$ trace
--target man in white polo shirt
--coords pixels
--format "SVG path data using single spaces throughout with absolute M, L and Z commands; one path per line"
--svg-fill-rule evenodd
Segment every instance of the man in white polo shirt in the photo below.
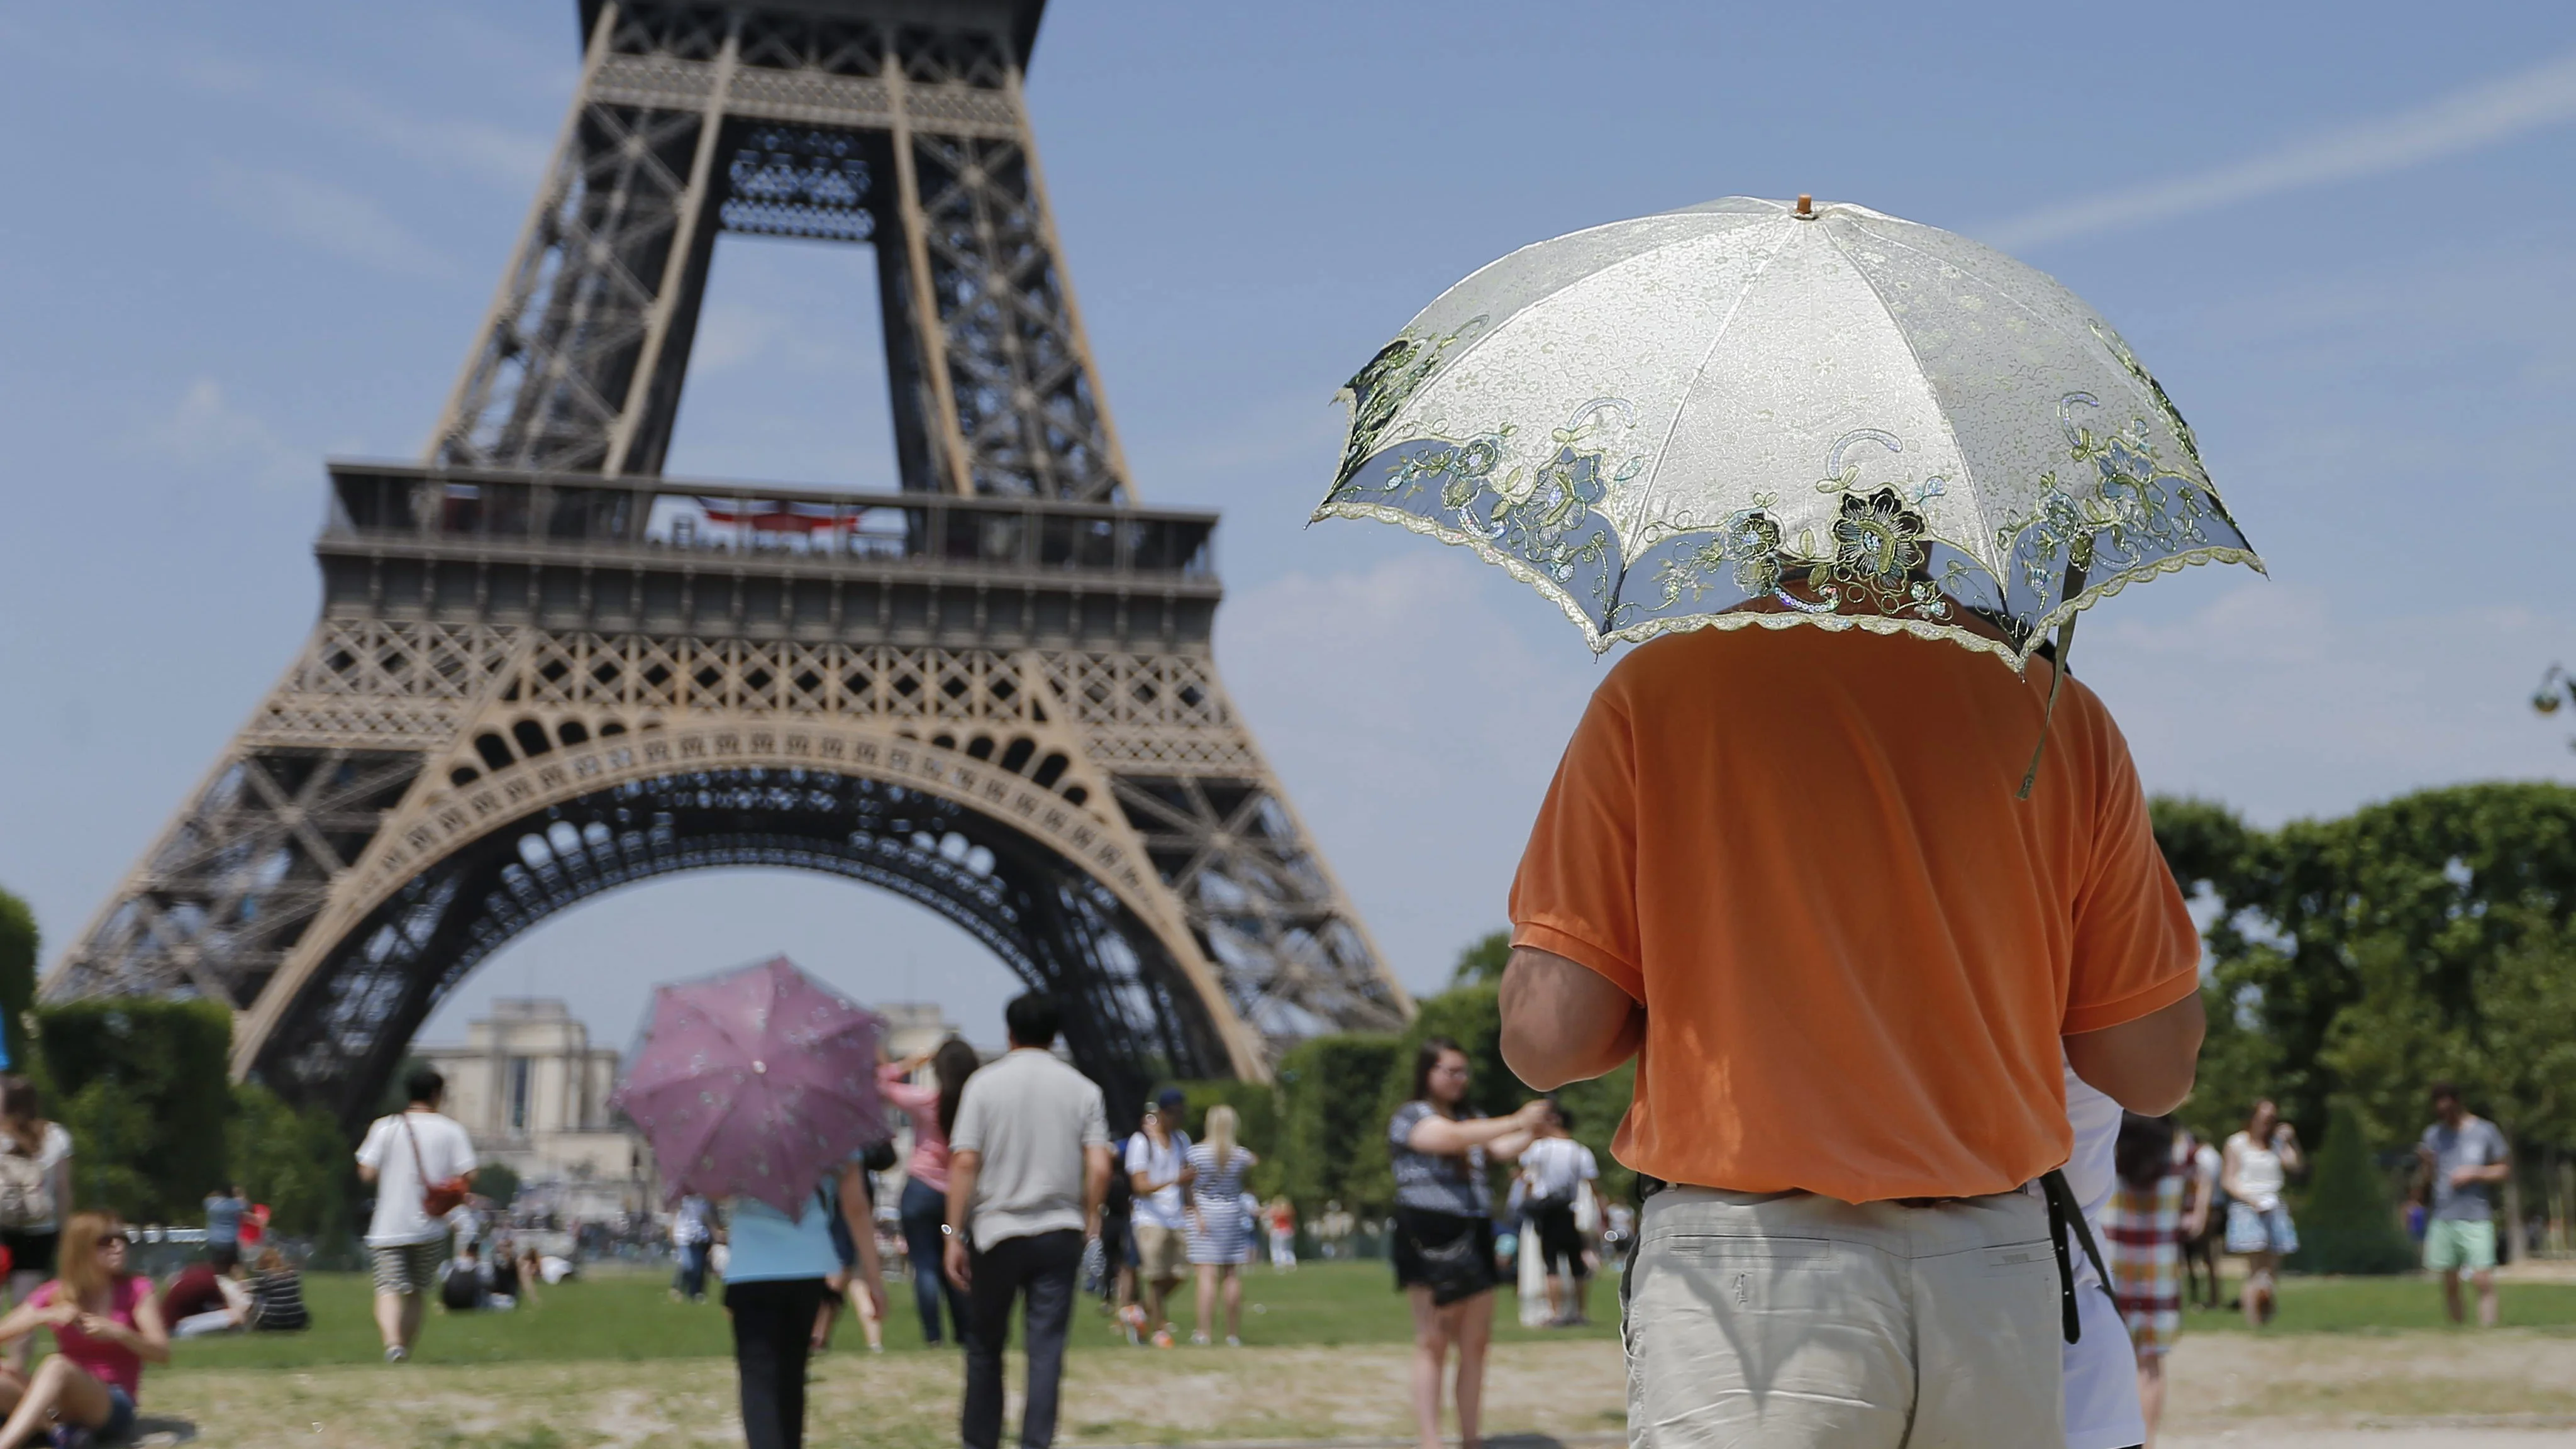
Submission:
M 361 1180 L 376 1187 L 377 1199 L 366 1240 L 373 1264 L 375 1311 L 387 1362 L 404 1362 L 422 1324 L 427 1294 L 435 1288 L 437 1269 L 448 1254 L 451 1233 L 443 1214 L 434 1218 L 427 1210 L 429 1191 L 461 1195 L 479 1166 L 464 1126 L 438 1112 L 445 1081 L 437 1071 L 424 1067 L 413 1072 L 406 1082 L 408 1104 L 404 1112 L 376 1120 L 356 1154 Z
M 1021 1439 L 1024 1449 L 1047 1449 L 1053 1437 L 1064 1346 L 1085 1242 L 1098 1233 L 1099 1211 L 1110 1179 L 1111 1157 L 1101 1089 L 1050 1052 L 1061 1030 L 1061 1010 L 1049 996 L 1033 992 L 1010 1001 L 1005 1014 L 1011 1050 L 967 1079 L 949 1138 L 951 1153 L 944 1266 L 947 1277 L 970 1297 L 961 1439 L 968 1449 L 998 1449 L 1004 1401 L 1002 1357 L 1014 1301 L 1025 1294 L 1029 1365 Z

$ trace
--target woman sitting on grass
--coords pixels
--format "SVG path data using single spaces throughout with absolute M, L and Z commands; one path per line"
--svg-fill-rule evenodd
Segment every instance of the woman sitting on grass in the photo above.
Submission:
M 53 1329 L 57 1350 L 28 1377 L 0 1370 L 0 1403 L 13 1406 L 0 1432 L 0 1449 L 18 1449 L 54 1429 L 69 1430 L 55 1441 L 77 1445 L 123 1440 L 133 1428 L 143 1362 L 168 1362 L 169 1340 L 149 1278 L 128 1272 L 129 1239 L 120 1220 L 104 1212 L 75 1213 L 62 1228 L 56 1278 L 41 1285 L 0 1322 L 0 1344 L 14 1343 L 44 1326 Z

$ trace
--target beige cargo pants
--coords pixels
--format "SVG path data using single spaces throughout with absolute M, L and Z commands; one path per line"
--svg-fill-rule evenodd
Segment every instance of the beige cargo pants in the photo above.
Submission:
M 2016 1193 L 1912 1207 L 1891 1203 L 1855 1205 L 1802 1193 L 1758 1195 L 1679 1187 L 1648 1198 L 1624 1292 L 1630 1438 L 1633 1449 L 1924 1449 L 2014 1449 L 2061 1444 L 2061 1300 L 2044 1203 L 2037 1195 Z

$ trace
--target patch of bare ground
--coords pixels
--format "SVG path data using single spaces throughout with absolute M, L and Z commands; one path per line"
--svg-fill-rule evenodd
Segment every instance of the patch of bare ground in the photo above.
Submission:
M 2243 1436 L 2258 1429 L 2267 1438 L 2287 1433 L 2339 1431 L 2330 1442 L 2396 1445 L 2393 1435 L 2431 1433 L 2455 1436 L 2448 1442 L 2489 1443 L 2500 1433 L 2544 1443 L 2576 1443 L 2576 1337 L 2500 1330 L 2483 1332 L 2255 1337 L 2234 1333 L 2187 1335 L 2169 1360 L 2166 1427 L 2175 1442 L 2248 1442 Z
M 151 1382 L 148 1412 L 195 1422 L 204 1449 L 310 1442 L 338 1449 L 695 1449 L 740 1443 L 730 1361 L 686 1360 L 568 1364 L 528 1363 L 172 1373 Z M 2167 1449 L 2254 1443 L 2411 1449 L 2415 1444 L 2576 1445 L 2576 1337 L 2513 1332 L 2185 1338 L 2170 1363 Z M 1069 1358 L 1058 1442 L 1079 1445 L 1191 1445 L 1254 1441 L 1408 1439 L 1408 1352 L 1398 1345 L 1240 1350 L 1078 1351 Z M 955 1444 L 961 1362 L 955 1353 L 905 1353 L 876 1357 L 841 1352 L 818 1361 L 811 1396 L 809 1444 L 918 1449 Z M 1623 1427 L 1624 1369 L 1615 1343 L 1596 1340 L 1497 1345 L 1488 1370 L 1487 1427 L 1491 1434 L 1588 1439 Z M 1015 1426 L 1021 1405 L 1014 1391 L 1007 1418 Z
M 170 1374 L 151 1383 L 149 1411 L 194 1422 L 204 1449 L 277 1445 L 298 1439 L 339 1449 L 682 1449 L 740 1443 L 730 1362 L 698 1359 L 632 1363 L 367 1366 L 308 1370 Z M 1368 1347 L 1079 1352 L 1069 1356 L 1058 1440 L 1068 1446 L 1406 1436 L 1409 1356 L 1402 1348 Z M 962 1363 L 955 1354 L 911 1353 L 876 1357 L 839 1353 L 818 1361 L 809 1401 L 809 1444 L 919 1449 L 955 1443 Z M 1593 1341 L 1497 1346 L 1488 1365 L 1487 1419 L 1494 1433 L 1583 1434 L 1622 1424 L 1623 1369 L 1616 1344 Z M 1006 1423 L 1017 1424 L 1024 1368 L 1014 1355 Z

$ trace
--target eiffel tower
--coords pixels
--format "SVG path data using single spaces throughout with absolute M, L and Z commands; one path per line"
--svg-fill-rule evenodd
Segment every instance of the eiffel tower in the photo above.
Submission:
M 1044 0 L 581 0 L 584 66 L 558 146 L 475 345 L 419 464 L 330 461 L 321 616 L 305 648 L 44 983 L 46 999 L 141 993 L 200 995 L 238 1010 L 234 1070 L 354 1119 L 366 1114 L 420 1023 L 479 961 L 551 913 L 629 883 L 697 867 L 772 866 L 831 872 L 902 894 L 974 934 L 1028 984 L 1064 996 L 1075 1059 L 1130 1111 L 1156 1078 L 1266 1075 L 1278 1044 L 1315 1030 L 1396 1027 L 1411 1008 L 1271 772 L 1212 664 L 1214 514 L 1141 504 L 1111 423 L 1056 238 L 1021 89 Z M 661 476 L 719 232 L 872 244 L 875 248 L 900 492 L 868 493 Z

